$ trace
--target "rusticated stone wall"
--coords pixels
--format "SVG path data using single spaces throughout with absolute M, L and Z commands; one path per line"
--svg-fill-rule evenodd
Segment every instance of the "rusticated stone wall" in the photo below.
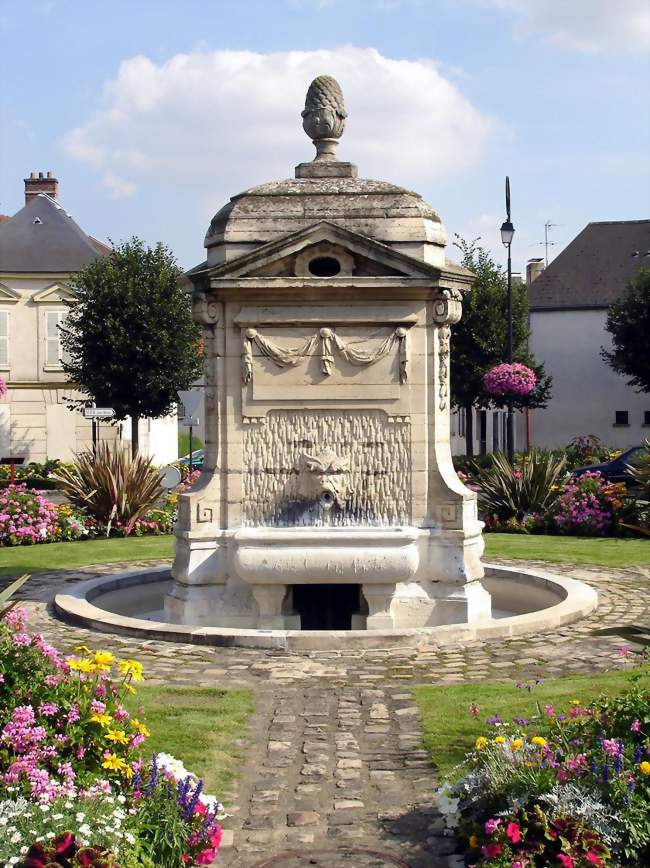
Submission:
M 300 454 L 306 453 L 315 455 L 329 449 L 341 458 L 349 457 L 348 486 L 350 493 L 344 509 L 334 511 L 326 517 L 331 525 L 408 525 L 411 517 L 411 480 L 410 425 L 407 417 L 390 417 L 380 411 L 353 412 L 349 411 L 315 412 L 303 411 L 275 411 L 246 425 L 244 437 L 243 513 L 244 524 L 251 526 L 292 526 L 314 522 L 313 515 L 307 518 L 288 509 L 294 488 Z

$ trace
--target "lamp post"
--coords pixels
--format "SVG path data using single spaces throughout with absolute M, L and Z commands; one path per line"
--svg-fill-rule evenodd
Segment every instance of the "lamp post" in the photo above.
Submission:
M 511 221 L 510 200 L 510 188 L 509 177 L 506 176 L 505 192 L 506 196 L 506 220 L 502 225 L 500 230 L 502 243 L 507 249 L 508 326 L 507 347 L 507 362 L 512 365 L 513 357 L 513 326 L 512 293 L 511 246 L 515 230 Z M 509 396 L 507 406 L 507 453 L 510 464 L 514 464 L 514 417 L 511 397 Z

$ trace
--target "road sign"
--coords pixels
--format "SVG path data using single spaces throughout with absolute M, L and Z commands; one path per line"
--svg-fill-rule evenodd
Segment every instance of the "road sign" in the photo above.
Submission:
M 182 425 L 189 428 L 198 427 L 200 423 L 198 417 L 187 416 L 182 419 Z
M 85 407 L 83 413 L 84 417 L 88 419 L 103 419 L 115 417 L 115 410 L 112 408 L 90 407 Z
M 190 390 L 182 390 L 178 392 L 179 399 L 182 403 L 185 410 L 185 413 L 191 416 L 196 414 L 199 410 L 202 404 L 204 397 L 204 391 L 201 387 L 200 389 Z
M 174 465 L 169 465 L 162 468 L 159 472 L 160 485 L 165 489 L 168 490 L 175 488 L 181 481 L 181 473 Z

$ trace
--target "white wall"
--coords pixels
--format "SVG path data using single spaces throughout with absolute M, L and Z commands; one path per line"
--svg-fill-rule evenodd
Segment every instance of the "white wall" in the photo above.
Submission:
M 534 411 L 532 415 L 532 438 L 534 444 L 550 448 L 562 446 L 578 435 L 595 434 L 607 445 L 623 448 L 641 443 L 650 433 L 650 427 L 643 427 L 644 411 L 650 411 L 650 395 L 638 394 L 625 384 L 625 378 L 618 375 L 600 358 L 600 346 L 610 347 L 609 336 L 605 330 L 606 310 L 564 310 L 531 313 L 531 349 L 537 360 L 544 362 L 547 372 L 553 376 L 552 397 L 547 409 Z M 615 427 L 614 422 L 616 410 L 629 412 L 629 427 Z

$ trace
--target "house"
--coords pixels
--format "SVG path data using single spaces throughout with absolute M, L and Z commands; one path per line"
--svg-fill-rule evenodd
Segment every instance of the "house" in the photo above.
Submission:
M 59 326 L 64 322 L 69 303 L 75 301 L 70 282 L 76 272 L 94 260 L 109 253 L 111 249 L 85 232 L 58 201 L 58 180 L 51 174 L 33 172 L 25 181 L 25 206 L 12 217 L 0 221 L 0 376 L 7 382 L 8 392 L 0 402 L 0 456 L 23 456 L 25 461 L 70 460 L 77 451 L 88 448 L 91 442 L 91 426 L 79 412 L 68 409 L 68 398 L 83 396 L 70 386 L 63 371 Z M 140 449 L 160 464 L 177 457 L 176 420 L 141 420 Z M 130 422 L 113 425 L 101 424 L 99 437 L 110 440 L 130 437 Z
M 578 435 L 591 434 L 598 436 L 606 445 L 623 448 L 639 444 L 650 434 L 650 394 L 636 393 L 600 356 L 601 347 L 612 346 L 605 325 L 608 307 L 618 298 L 641 267 L 650 265 L 650 220 L 593 222 L 589 224 L 545 270 L 539 260 L 530 261 L 528 271 L 531 332 L 531 351 L 553 377 L 552 398 L 547 408 L 532 413 L 532 438 L 535 445 L 550 448 L 562 446 Z

